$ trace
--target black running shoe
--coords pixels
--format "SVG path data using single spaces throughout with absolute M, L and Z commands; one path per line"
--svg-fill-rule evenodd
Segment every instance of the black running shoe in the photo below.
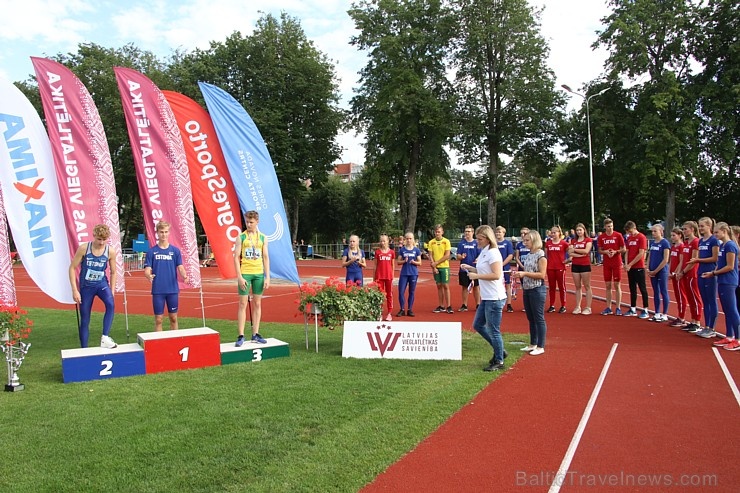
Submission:
M 511 313 L 515 312 L 511 304 L 508 304 L 506 310 L 506 312 Z
M 440 313 L 445 311 L 445 308 L 441 306 L 437 306 L 433 311 L 433 313 Z

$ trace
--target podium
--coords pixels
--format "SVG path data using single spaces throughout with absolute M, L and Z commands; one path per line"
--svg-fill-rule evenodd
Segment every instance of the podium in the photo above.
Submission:
M 144 350 L 136 343 L 131 344 L 122 344 L 113 349 L 97 347 L 61 350 L 63 381 L 67 383 L 139 375 L 145 374 Z
M 207 327 L 170 331 L 139 333 L 137 337 L 138 343 L 120 344 L 114 349 L 95 347 L 61 350 L 63 382 L 68 383 L 156 373 L 246 362 L 256 362 L 290 355 L 289 344 L 274 338 L 267 338 L 267 344 L 260 344 L 247 341 L 240 347 L 235 347 L 234 342 L 220 344 L 220 333 Z
M 147 374 L 221 365 L 219 332 L 206 327 L 168 331 L 141 333 L 137 337 L 139 344 L 143 349 Z
M 289 356 L 289 344 L 274 338 L 267 338 L 267 344 L 253 343 L 249 341 L 245 341 L 244 345 L 240 347 L 235 347 L 234 343 L 225 343 L 220 345 L 221 357 L 221 365 L 246 362 L 254 362 L 281 357 Z

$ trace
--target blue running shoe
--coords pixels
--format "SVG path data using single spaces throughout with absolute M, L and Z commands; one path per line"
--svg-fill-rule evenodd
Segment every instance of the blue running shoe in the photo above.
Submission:
M 647 310 L 643 310 L 639 315 L 638 317 L 641 319 L 647 319 L 649 318 L 649 314 L 648 314 Z
M 624 315 L 624 316 L 629 317 L 634 317 L 638 316 L 637 311 L 630 308 Z
M 254 334 L 251 339 L 251 342 L 262 344 L 266 344 L 268 342 L 258 333 L 256 334 Z
M 608 307 L 602 311 L 601 314 L 602 315 L 610 315 L 612 314 L 612 310 Z
M 245 340 L 243 335 L 239 335 L 237 340 L 235 344 L 235 347 L 241 347 L 243 344 Z
M 622 316 L 623 314 L 620 308 L 616 308 L 615 312 L 615 316 Z

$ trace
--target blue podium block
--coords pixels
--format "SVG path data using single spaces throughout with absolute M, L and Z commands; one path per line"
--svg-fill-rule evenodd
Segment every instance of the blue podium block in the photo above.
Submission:
M 63 379 L 65 383 L 122 377 L 145 374 L 144 349 L 137 344 L 120 344 L 114 349 L 95 347 L 61 350 Z

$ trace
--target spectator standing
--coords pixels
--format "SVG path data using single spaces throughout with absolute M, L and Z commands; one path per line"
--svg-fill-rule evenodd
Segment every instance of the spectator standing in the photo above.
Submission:
M 548 280 L 550 305 L 547 311 L 551 313 L 556 311 L 555 306 L 555 295 L 556 287 L 559 291 L 561 308 L 558 310 L 560 314 L 566 312 L 565 270 L 566 256 L 568 248 L 568 243 L 562 238 L 562 230 L 560 226 L 556 225 L 550 229 L 551 241 L 546 244 L 547 266 L 547 276 Z
M 683 260 L 683 252 L 684 246 L 683 233 L 680 228 L 674 228 L 671 233 L 670 237 L 671 244 L 669 266 L 669 276 L 671 280 L 676 300 L 678 312 L 678 317 L 670 325 L 673 327 L 684 327 L 686 324 L 685 317 L 687 305 L 687 297 L 681 285 Z
M 364 251 L 359 248 L 359 237 L 356 235 L 351 235 L 349 239 L 349 246 L 344 249 L 342 256 L 342 266 L 346 268 L 346 284 L 349 285 L 353 284 L 361 286 L 363 285 L 363 270 L 366 266 Z
M 503 260 L 503 268 L 504 280 L 507 296 L 506 312 L 514 312 L 513 308 L 511 304 L 512 298 L 511 269 L 511 262 L 514 256 L 514 248 L 512 242 L 505 238 L 506 229 L 501 226 L 497 226 L 495 229 L 495 233 L 497 244 Z
M 628 236 L 626 243 L 627 254 L 624 268 L 628 275 L 628 279 L 630 292 L 630 309 L 624 316 L 638 316 L 636 308 L 638 287 L 641 293 L 643 304 L 643 308 L 639 315 L 640 319 L 649 319 L 648 306 L 649 300 L 646 286 L 645 267 L 645 253 L 647 249 L 647 238 L 637 229 L 636 224 L 632 221 L 627 221 L 624 227 L 625 231 Z
M 719 251 L 716 270 L 701 274 L 705 278 L 716 278 L 720 303 L 725 314 L 726 337 L 712 344 L 717 347 L 722 347 L 726 350 L 735 351 L 740 350 L 740 314 L 737 309 L 736 290 L 738 286 L 738 246 L 731 228 L 724 222 L 718 222 L 714 229 L 715 235 L 721 243 Z
M 543 250 L 542 239 L 537 231 L 530 231 L 521 237 L 531 252 L 523 258 L 524 267 L 513 274 L 521 280 L 522 286 L 524 307 L 529 324 L 530 338 L 530 344 L 521 350 L 533 355 L 544 354 L 547 327 L 545 322 L 544 309 L 547 289 L 545 285 L 545 280 L 547 269 L 547 259 Z
M 681 251 L 681 261 L 680 270 L 677 275 L 679 279 L 681 292 L 686 298 L 687 305 L 691 316 L 690 323 L 682 325 L 682 330 L 691 331 L 696 334 L 704 331 L 701 328 L 701 315 L 703 311 L 703 303 L 699 286 L 700 279 L 698 275 L 699 264 L 693 259 L 697 259 L 699 255 L 699 228 L 697 223 L 693 221 L 687 221 L 683 225 L 681 230 L 683 234 L 684 241 Z M 713 333 L 713 329 L 707 329 L 707 333 Z
M 483 225 L 478 227 L 475 233 L 478 245 L 481 250 L 475 267 L 465 266 L 471 279 L 480 281 L 481 302 L 477 309 L 473 323 L 474 329 L 493 347 L 493 356 L 483 371 L 494 371 L 504 369 L 504 361 L 506 354 L 500 330 L 500 325 L 506 297 L 506 293 L 503 281 L 503 269 L 501 255 L 497 247 L 494 230 L 489 226 Z
M 397 263 L 401 265 L 398 287 L 399 291 L 399 302 L 400 310 L 396 316 L 405 316 L 414 317 L 413 307 L 415 299 L 415 291 L 418 278 L 418 267 L 421 266 L 421 251 L 415 243 L 413 232 L 407 232 L 404 237 L 404 245 L 399 249 L 399 253 L 397 257 Z M 405 300 L 405 293 L 408 288 L 408 301 Z
M 524 242 L 523 239 L 526 234 L 530 232 L 529 228 L 525 227 L 520 229 L 520 240 L 516 243 L 514 257 L 518 268 L 523 270 L 524 266 L 523 261 L 523 257 L 530 253 L 530 249 L 527 243 Z
M 590 315 L 592 312 L 591 307 L 592 303 L 591 270 L 591 251 L 593 247 L 593 241 L 587 234 L 585 226 L 581 223 L 577 223 L 575 230 L 575 235 L 568 248 L 568 252 L 572 261 L 571 269 L 576 291 L 576 307 L 572 313 L 577 314 Z M 582 311 L 581 306 L 582 294 L 585 289 L 585 307 Z
M 449 282 L 450 273 L 449 270 L 449 262 L 451 247 L 449 240 L 443 236 L 444 230 L 441 224 L 437 224 L 434 229 L 435 237 L 428 242 L 430 261 L 437 289 L 439 306 L 432 311 L 436 313 L 446 312 L 452 314 L 454 311 L 451 305 Z
M 474 229 L 472 225 L 466 225 L 464 229 L 464 236 L 459 243 L 457 247 L 457 255 L 460 260 L 460 268 L 458 278 L 461 289 L 461 294 L 462 304 L 458 311 L 463 312 L 468 311 L 468 304 L 469 293 L 472 292 L 477 307 L 480 303 L 479 281 L 470 280 L 468 273 L 463 267 L 463 265 L 475 266 L 476 260 L 480 251 L 477 242 L 474 237 Z
M 717 304 L 717 277 L 702 275 L 716 270 L 720 246 L 718 238 L 713 235 L 714 227 L 714 220 L 708 217 L 704 217 L 698 220 L 699 240 L 697 257 L 690 260 L 691 265 L 698 264 L 697 274 L 700 294 L 703 305 L 705 327 L 714 331 L 719 310 Z M 702 332 L 703 328 L 699 326 L 692 326 L 686 331 L 694 333 Z
M 394 267 L 395 251 L 389 246 L 389 237 L 385 234 L 381 234 L 379 238 L 380 248 L 375 251 L 375 266 L 374 281 L 379 285 L 381 290 L 384 291 L 386 297 L 387 313 L 385 320 L 392 321 L 393 299 L 393 294 L 392 290 L 394 275 Z
M 671 246 L 667 239 L 664 238 L 664 227 L 660 224 L 656 224 L 651 227 L 651 232 L 654 240 L 650 246 L 648 252 L 648 275 L 651 281 L 654 296 L 655 314 L 650 320 L 657 322 L 664 322 L 668 321 L 668 310 L 670 301 L 668 290 L 668 264 L 670 260 Z

